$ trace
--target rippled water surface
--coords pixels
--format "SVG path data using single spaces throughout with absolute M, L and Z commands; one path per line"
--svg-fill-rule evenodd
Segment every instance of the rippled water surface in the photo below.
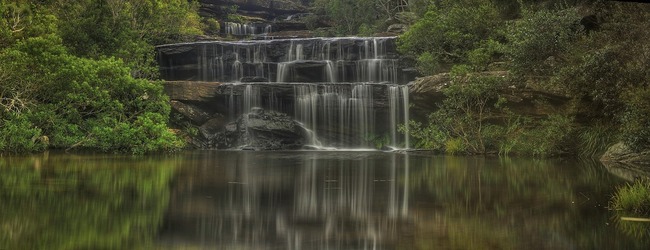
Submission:
M 616 187 L 626 183 L 597 163 L 565 160 L 513 159 L 474 157 L 457 157 L 379 152 L 301 151 L 279 152 L 215 151 L 197 151 L 161 156 L 86 155 L 49 153 L 26 157 L 1 156 L 0 161 L 0 249 L 645 249 L 649 249 L 650 243 L 644 237 L 650 229 L 644 224 L 619 223 L 615 212 L 607 210 L 608 201 Z

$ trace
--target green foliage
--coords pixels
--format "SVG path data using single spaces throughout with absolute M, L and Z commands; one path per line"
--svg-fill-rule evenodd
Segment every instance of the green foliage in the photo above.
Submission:
M 155 159 L 140 157 L 129 157 L 125 158 L 96 155 L 63 155 L 51 153 L 39 156 L 23 157 L 0 157 L 0 196 L 3 201 L 0 205 L 0 249 L 152 249 L 153 240 L 160 228 L 164 214 L 169 203 L 170 189 L 169 185 L 178 162 L 173 159 Z
M 650 215 L 650 181 L 646 180 L 642 180 L 619 188 L 613 198 L 612 203 L 612 207 L 617 210 L 621 210 L 621 211 L 635 215 Z
M 245 21 L 244 17 L 240 15 L 237 14 L 237 13 L 239 6 L 237 5 L 233 5 L 229 6 L 223 6 L 221 9 L 223 13 L 223 16 L 225 16 L 225 20 L 229 22 L 242 23 Z
M 359 0 L 355 1 L 341 0 L 316 0 L 314 4 L 317 13 L 324 13 L 328 15 L 333 23 L 337 35 L 341 36 L 359 34 L 367 34 L 372 33 L 377 22 L 386 18 L 377 8 L 377 2 L 374 0 Z
M 23 116 L 17 115 L 9 115 L 7 118 L 3 119 L 0 125 L 0 152 L 6 151 L 4 152 L 22 153 L 43 150 L 46 146 L 46 139 L 41 134 L 41 130 L 38 128 L 33 126 L 33 124 Z
M 616 129 L 610 125 L 600 124 L 594 124 L 587 127 L 577 129 L 577 133 L 578 147 L 579 155 L 583 157 L 600 157 L 601 154 L 607 150 L 607 149 L 616 138 Z
M 60 20 L 59 33 L 63 39 L 66 46 L 77 56 L 97 59 L 108 56 L 114 56 L 120 58 L 132 68 L 135 77 L 155 78 L 157 70 L 153 58 L 153 45 L 187 40 L 194 36 L 201 33 L 201 23 L 198 14 L 198 2 L 190 2 L 183 0 L 164 1 L 160 0 L 136 0 L 114 1 L 84 0 L 69 4 L 65 4 L 58 8 L 54 8 Z
M 514 22 L 510 27 L 507 33 L 508 45 L 507 53 L 511 60 L 511 68 L 513 72 L 520 75 L 543 76 L 550 76 L 553 72 L 563 60 L 563 53 L 567 52 L 570 46 L 583 32 L 582 27 L 579 23 L 580 17 L 575 9 L 567 9 L 558 11 L 547 10 L 533 11 L 525 11 L 523 17 Z
M 444 1 L 444 5 L 438 6 L 432 5 L 430 10 L 404 34 L 400 37 L 398 47 L 399 51 L 413 58 L 418 58 L 419 69 L 424 73 L 431 74 L 451 68 L 452 64 L 469 62 L 468 56 L 469 52 L 482 47 L 486 50 L 487 45 L 494 42 L 486 42 L 499 35 L 498 29 L 501 22 L 496 9 L 489 1 L 469 1 L 465 4 L 455 4 L 450 1 Z M 477 55 L 473 55 L 473 61 L 478 62 Z
M 55 147 L 73 147 L 96 148 L 108 151 L 128 151 L 139 153 L 178 148 L 180 144 L 173 134 L 165 128 L 170 109 L 167 98 L 163 93 L 162 87 L 159 83 L 133 78 L 128 67 L 120 60 L 112 59 L 96 60 L 79 58 L 68 54 L 60 39 L 54 35 L 26 39 L 0 54 L 0 60 L 9 62 L 0 66 L 0 72 L 8 72 L 1 89 L 9 96 L 28 104 L 20 110 L 25 117 L 29 117 L 33 129 L 37 129 L 50 139 L 51 145 Z M 25 128 L 30 127 L 29 123 L 19 123 Z M 7 113 L 1 116 L 16 119 Z
M 621 131 L 624 142 L 634 150 L 640 151 L 650 148 L 650 89 L 644 88 L 636 88 L 638 89 L 633 89 L 626 93 L 624 100 L 625 100 L 626 108 L 621 120 L 622 127 Z
M 123 151 L 138 153 L 175 149 L 181 146 L 181 142 L 166 127 L 170 108 L 160 83 L 146 79 L 156 79 L 158 71 L 154 57 L 154 45 L 187 39 L 202 32 L 198 12 L 198 2 L 181 0 L 164 1 L 160 0 L 85 0 L 72 2 L 55 0 L 45 1 L 28 0 L 14 1 L 0 0 L 0 66 L 0 119 L 3 123 L 0 127 L 0 151 L 25 152 L 43 150 L 46 143 L 55 148 L 94 148 L 112 152 Z
M 572 145 L 568 143 L 572 141 L 575 129 L 572 117 L 561 115 L 552 115 L 547 118 L 539 121 L 537 125 L 522 132 L 521 136 L 518 140 L 517 149 L 515 153 L 539 156 L 548 156 L 568 153 Z
M 221 26 L 219 20 L 218 20 L 214 18 L 207 18 L 202 21 L 205 23 L 205 33 L 212 34 L 219 34 L 221 31 Z
M 450 86 L 443 90 L 445 98 L 437 111 L 428 116 L 428 125 L 424 126 L 418 123 L 412 123 L 409 132 L 415 139 L 420 139 L 419 146 L 431 149 L 443 149 L 450 153 L 485 153 L 492 150 L 496 150 L 495 138 L 498 130 L 486 122 L 495 117 L 499 111 L 503 110 L 502 106 L 504 101 L 499 95 L 498 90 L 502 88 L 504 83 L 501 77 L 467 74 L 467 68 L 457 67 L 453 82 Z
M 416 139 L 416 144 L 414 145 L 418 148 L 444 151 L 445 147 L 445 143 L 447 139 L 447 135 L 437 124 L 430 122 L 424 126 L 422 123 L 415 121 L 409 121 L 409 127 L 407 131 L 405 126 L 400 126 L 400 131 L 405 133 L 409 133 L 412 138 Z M 429 117 L 429 121 L 436 119 L 430 115 Z

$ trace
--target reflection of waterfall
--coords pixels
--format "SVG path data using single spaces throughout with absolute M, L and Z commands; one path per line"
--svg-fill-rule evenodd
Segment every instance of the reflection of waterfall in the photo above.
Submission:
M 180 188 L 173 198 L 167 230 L 174 231 L 182 242 L 193 242 L 209 249 L 382 249 L 398 240 L 401 223 L 409 214 L 408 197 L 408 178 L 404 164 L 409 155 L 368 152 L 351 153 L 339 152 L 262 152 L 232 151 L 211 153 L 215 160 L 206 161 L 190 178 L 191 182 L 187 188 Z

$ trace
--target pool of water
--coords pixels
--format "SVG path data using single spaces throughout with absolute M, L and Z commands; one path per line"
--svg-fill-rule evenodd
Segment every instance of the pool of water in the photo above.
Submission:
M 626 224 L 619 221 L 616 212 L 608 209 L 608 202 L 617 187 L 626 184 L 623 180 L 611 174 L 599 163 L 571 160 L 439 156 L 413 153 L 317 151 L 257 152 L 245 151 L 191 151 L 171 155 L 137 156 L 50 153 L 18 157 L 1 156 L 0 161 L 0 249 L 361 249 L 647 249 L 650 245 L 645 233 L 650 229 L 646 224 Z

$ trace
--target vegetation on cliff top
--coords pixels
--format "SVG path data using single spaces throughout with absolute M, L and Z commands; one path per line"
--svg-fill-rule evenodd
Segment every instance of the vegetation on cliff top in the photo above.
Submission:
M 183 143 L 166 127 L 170 108 L 160 82 L 156 81 L 158 69 L 155 63 L 153 45 L 182 40 L 200 33 L 200 24 L 196 5 L 183 0 L 164 1 L 156 0 L 133 0 L 117 1 L 107 0 L 59 1 L 0 0 L 0 62 L 0 137 L 0 152 L 27 152 L 53 148 L 69 149 L 76 148 L 86 148 L 114 152 L 128 152 L 141 153 L 179 148 Z

